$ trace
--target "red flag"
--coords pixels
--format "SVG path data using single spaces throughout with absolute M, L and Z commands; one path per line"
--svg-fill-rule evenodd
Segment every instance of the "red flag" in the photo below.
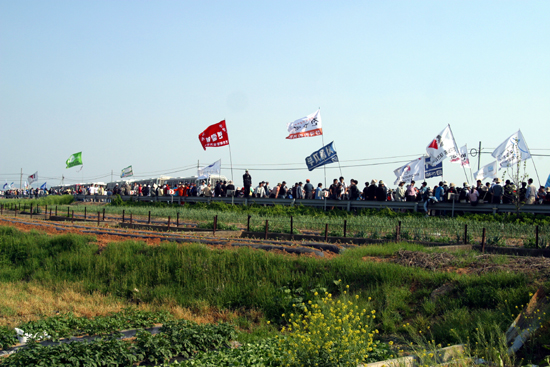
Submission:
M 211 125 L 207 128 L 199 135 L 199 139 L 202 145 L 204 150 L 206 150 L 206 147 L 215 147 L 224 146 L 229 144 L 227 130 L 225 120 L 223 120 L 218 123 Z

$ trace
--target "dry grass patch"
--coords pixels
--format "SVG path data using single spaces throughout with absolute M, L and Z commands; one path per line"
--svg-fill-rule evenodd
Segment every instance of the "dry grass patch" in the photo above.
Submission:
M 142 303 L 138 306 L 110 295 L 104 295 L 96 292 L 91 294 L 84 291 L 78 283 L 64 283 L 51 286 L 46 286 L 36 283 L 14 282 L 16 283 L 0 283 L 0 326 L 15 327 L 20 324 L 30 321 L 38 320 L 45 317 L 71 312 L 76 316 L 90 318 L 97 316 L 102 316 L 121 311 L 125 308 L 132 306 L 144 311 L 167 311 L 177 319 L 183 319 L 201 323 L 233 322 L 243 317 L 249 319 L 253 325 L 258 322 L 263 316 L 261 312 L 253 310 L 222 310 L 205 304 L 191 309 L 182 307 L 171 301 L 162 304 L 150 303 Z

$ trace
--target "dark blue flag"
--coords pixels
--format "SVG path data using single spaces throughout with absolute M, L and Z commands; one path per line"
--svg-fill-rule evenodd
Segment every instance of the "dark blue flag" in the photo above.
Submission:
M 336 162 L 338 162 L 338 157 L 336 152 L 333 147 L 333 142 L 330 143 L 306 158 L 306 162 L 309 171 L 324 165 Z
M 443 165 L 442 161 L 436 165 L 431 167 L 430 162 L 430 157 L 426 157 L 425 160 L 425 179 L 431 178 L 432 177 L 443 176 Z

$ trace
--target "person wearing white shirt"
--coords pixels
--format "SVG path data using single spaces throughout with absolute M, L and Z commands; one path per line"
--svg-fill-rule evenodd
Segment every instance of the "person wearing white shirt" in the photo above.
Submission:
M 533 179 L 531 178 L 529 178 L 528 183 L 526 194 L 526 201 L 525 203 L 529 205 L 534 204 L 536 199 L 537 191 L 536 187 L 533 184 Z

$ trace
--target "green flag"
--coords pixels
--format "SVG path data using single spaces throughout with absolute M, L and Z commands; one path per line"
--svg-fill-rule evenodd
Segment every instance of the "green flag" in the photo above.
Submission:
M 78 165 L 82 165 L 82 152 L 77 152 L 79 153 L 72 154 L 66 162 L 67 167 L 65 168 L 70 168 Z

